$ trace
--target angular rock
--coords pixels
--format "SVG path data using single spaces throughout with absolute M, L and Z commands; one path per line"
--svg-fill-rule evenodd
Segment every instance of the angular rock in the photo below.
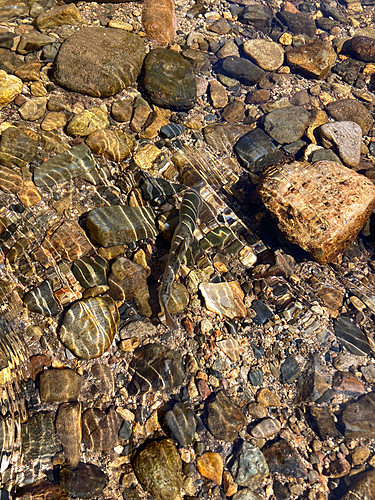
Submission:
M 115 101 L 112 105 L 111 112 L 113 118 L 117 121 L 121 122 L 125 122 L 130 121 L 132 115 L 133 109 L 133 103 L 131 99 L 126 99 L 122 100 Z
M 299 140 L 302 136 L 309 122 L 309 112 L 302 107 L 298 106 L 291 106 L 280 109 L 277 109 L 266 115 L 264 122 L 264 129 L 274 140 L 281 144 L 289 144 Z
M 188 404 L 180 402 L 176 402 L 171 409 L 166 412 L 164 418 L 167 425 L 171 433 L 172 438 L 177 441 L 182 448 L 187 448 L 192 445 L 194 439 L 196 428 L 196 423 L 194 411 L 190 408 Z
M 85 233 L 79 225 L 77 221 L 71 220 L 67 220 L 60 225 L 51 235 L 47 235 L 43 242 L 43 247 L 50 252 L 58 255 L 62 258 L 70 262 L 80 258 L 93 249 L 93 248 Z
M 257 174 L 261 173 L 265 167 L 278 163 L 281 159 L 283 155 L 279 148 L 275 145 L 270 136 L 266 134 L 263 130 L 257 128 L 254 130 L 249 132 L 240 138 L 236 144 L 234 149 L 245 165 L 252 173 Z
M 61 112 L 48 112 L 45 116 L 41 124 L 41 125 L 42 130 L 48 131 L 55 130 L 55 129 L 65 127 L 67 120 L 65 113 Z
M 118 29 L 95 27 L 82 28 L 82 29 L 75 33 L 62 44 L 56 59 L 56 70 L 55 75 L 56 79 L 61 86 L 66 87 L 70 90 L 96 97 L 107 97 L 116 94 L 133 83 L 139 76 L 145 54 L 145 44 L 138 35 Z M 79 67 L 80 71 L 75 70 Z
M 109 122 L 107 114 L 107 111 L 105 107 L 92 107 L 92 108 L 85 110 L 78 114 L 74 116 L 69 122 L 66 130 L 69 135 L 87 136 L 99 130 L 103 130 L 109 126 Z
M 268 475 L 269 471 L 264 455 L 259 449 L 247 441 L 243 441 L 240 447 L 235 455 L 233 464 L 231 467 L 231 472 L 235 482 L 236 483 L 241 486 L 248 486 L 250 489 L 255 490 L 260 486 L 263 479 Z
M 344 410 L 342 414 L 342 420 L 345 426 L 345 437 L 351 439 L 362 438 L 371 439 L 375 437 L 375 422 L 373 417 L 375 406 L 375 393 L 372 392 L 365 395 L 356 401 L 349 403 Z
M 27 1 L 21 0 L 13 1 L 15 0 L 3 0 L 0 5 L 0 22 L 16 20 L 25 16 L 29 15 L 29 5 Z
M 234 441 L 237 437 L 239 432 L 244 426 L 246 422 L 246 418 L 239 407 L 232 401 L 224 391 L 220 391 L 211 398 L 209 400 L 206 407 L 208 428 L 212 435 L 217 439 L 229 442 Z
M 37 186 L 53 186 L 64 182 L 71 181 L 75 178 L 80 177 L 90 183 L 96 185 L 100 183 L 100 179 L 95 162 L 88 147 L 84 144 L 80 144 L 69 149 L 49 159 L 36 168 L 34 172 L 34 181 Z
M 335 334 L 338 338 L 340 342 L 349 352 L 358 356 L 363 356 L 371 354 L 371 348 L 368 341 L 367 336 L 363 333 L 361 329 L 356 326 L 348 317 L 340 316 L 334 323 L 334 328 Z
M 78 399 L 81 387 L 83 381 L 81 376 L 73 370 L 69 369 L 53 369 L 49 370 L 45 370 L 40 377 L 40 388 L 41 400 L 46 403 L 53 402 L 66 402 L 79 400 Z
M 298 454 L 287 441 L 282 439 L 274 443 L 273 443 L 263 450 L 263 454 L 268 465 L 270 471 L 297 478 L 304 478 L 306 475 L 306 470 Z
M 337 121 L 349 121 L 357 123 L 362 128 L 363 135 L 367 135 L 373 124 L 373 119 L 371 114 L 367 108 L 360 102 L 356 99 L 344 99 L 328 103 L 327 110 L 328 114 Z
M 324 373 L 323 364 L 318 355 L 311 355 L 305 367 L 305 369 L 297 383 L 297 390 L 296 401 L 297 403 L 306 402 L 313 402 L 319 399 L 330 386 L 328 379 L 328 375 Z
M 19 67 L 24 64 L 24 57 L 9 50 L 0 47 L 0 70 L 10 75 Z M 3 86 L 2 80 L 5 84 L 4 76 L 0 72 L 0 87 L 4 87 Z M 14 82 L 13 78 L 9 83 L 12 81 Z M 19 91 L 15 96 L 19 94 Z M 0 94 L 1 97 L 1 91 Z
M 348 491 L 340 500 L 371 500 L 374 498 L 375 478 L 375 470 L 370 470 L 357 475 L 354 481 L 350 486 Z
M 296 47 L 286 52 L 286 59 L 288 64 L 292 70 L 300 72 L 305 77 L 310 78 L 323 79 L 330 71 L 336 60 L 336 53 L 332 46 L 328 42 L 320 41 L 316 41 L 312 43 Z
M 299 365 L 294 356 L 289 356 L 284 362 L 281 366 L 281 373 L 286 383 L 290 384 L 294 382 L 300 376 L 301 372 Z
M 118 443 L 118 436 L 122 423 L 123 419 L 117 412 L 114 406 L 111 406 L 107 412 L 95 407 L 86 409 L 82 416 L 82 431 L 83 441 L 87 449 L 96 453 L 107 452 L 114 449 Z
M 273 12 L 267 5 L 259 4 L 247 5 L 240 15 L 240 22 L 252 25 L 264 33 L 268 35 L 270 33 L 273 16 Z
M 348 394 L 352 393 L 357 394 L 361 394 L 365 393 L 365 389 L 363 383 L 353 374 L 349 372 L 339 370 L 334 373 L 333 382 L 332 386 L 334 390 L 342 392 Z
M 142 10 L 142 25 L 149 39 L 154 41 L 162 45 L 167 45 L 172 42 L 176 34 L 177 24 L 174 2 L 173 0 L 147 0 L 143 3 Z
M 65 313 L 62 325 L 60 329 L 59 336 L 61 341 L 73 354 L 79 358 L 90 359 L 95 358 L 100 356 L 110 348 L 119 323 L 119 315 L 117 307 L 114 301 L 109 297 L 93 297 L 75 302 Z
M 264 378 L 262 369 L 259 367 L 255 367 L 257 368 L 252 368 L 248 373 L 248 379 L 252 386 L 258 386 L 262 385 Z
M 189 109 L 193 107 L 196 101 L 197 95 L 197 90 L 195 77 L 192 70 L 191 64 L 175 51 L 171 50 L 158 48 L 150 51 L 146 58 L 144 67 L 145 73 L 144 82 L 146 90 L 150 96 L 151 100 L 158 106 L 165 108 L 170 108 Z
M 35 81 L 40 79 L 40 71 L 42 64 L 40 61 L 30 61 L 18 67 L 14 73 L 18 77 L 24 82 Z
M 250 61 L 246 59 L 239 57 L 233 56 L 229 56 L 219 60 L 218 65 L 217 71 L 231 78 L 238 80 L 245 85 L 254 85 L 258 83 L 258 82 L 264 74 L 264 70 Z
M 87 220 L 87 226 L 91 240 L 104 247 L 108 247 L 127 244 L 147 238 L 152 238 L 156 236 L 157 232 L 154 219 L 154 214 L 152 209 L 148 207 L 135 207 L 115 205 L 113 206 L 95 209 L 89 212 Z
M 17 47 L 17 52 L 21 54 L 25 55 L 38 50 L 45 46 L 50 44 L 54 42 L 56 39 L 41 33 L 36 30 L 24 33 L 21 37 L 20 41 Z
M 275 71 L 281 67 L 284 61 L 284 51 L 281 45 L 276 43 L 261 39 L 252 39 L 246 41 L 243 45 L 244 52 L 261 68 L 266 71 Z
M 38 190 L 34 184 L 32 180 L 27 180 L 23 182 L 23 186 L 22 190 L 17 193 L 17 196 L 24 207 L 31 207 L 37 204 L 42 198 Z
M 253 322 L 257 325 L 264 325 L 270 319 L 271 319 L 274 314 L 272 310 L 262 301 L 264 300 L 256 299 L 252 301 L 251 305 L 251 309 L 255 312 L 255 316 L 252 318 Z
M 319 262 L 323 264 L 331 261 L 350 244 L 357 235 L 375 206 L 375 189 L 372 183 L 362 176 L 345 167 L 333 162 L 322 161 L 313 164 L 296 162 L 286 165 L 275 167 L 265 173 L 259 187 L 259 192 L 267 208 L 277 216 L 279 227 L 288 238 L 310 253 Z
M 47 101 L 45 97 L 37 97 L 26 102 L 20 107 L 18 111 L 23 119 L 29 121 L 34 121 L 38 120 L 43 117 L 46 111 L 46 107 Z
M 36 313 L 51 317 L 56 316 L 61 310 L 59 305 L 55 297 L 49 280 L 45 280 L 44 282 L 27 293 L 24 298 L 24 303 L 29 310 Z
M 80 13 L 78 9 L 75 4 L 68 4 L 66 5 L 58 6 L 51 9 L 39 15 L 36 20 L 36 24 L 39 30 L 43 31 L 49 28 L 53 29 L 60 26 L 69 25 L 76 25 L 82 22 Z
M 213 481 L 220 486 L 222 482 L 223 471 L 224 467 L 223 460 L 219 453 L 211 452 L 207 452 L 197 457 L 196 461 L 198 470 L 201 475 L 202 476 L 209 479 Z
M 315 430 L 321 439 L 324 440 L 328 438 L 337 438 L 341 436 L 339 432 L 336 427 L 334 420 L 331 413 L 328 407 L 311 406 L 310 409 L 310 414 L 312 418 Z
M 17 77 L 12 75 L 8 75 L 4 70 L 0 70 L 0 110 L 2 109 L 15 99 L 16 96 L 22 92 L 23 83 L 21 79 Z
M 238 282 L 232 281 L 233 282 L 213 283 L 200 283 L 199 288 L 205 300 L 205 307 L 209 310 L 221 316 L 228 317 L 232 319 L 236 317 L 246 317 L 247 313 L 245 305 L 243 303 L 244 294 Z
M 216 342 L 216 344 L 223 353 L 227 355 L 232 362 L 237 362 L 240 356 L 240 348 L 239 344 L 235 338 L 229 337 L 229 338 L 219 341 Z
M 158 343 L 152 343 L 139 347 L 134 352 L 134 357 L 129 366 L 129 371 L 132 376 L 132 379 L 128 387 L 128 391 L 130 395 L 143 394 L 147 392 L 163 391 L 169 393 L 182 384 L 185 375 L 183 370 L 181 356 L 178 352 L 172 350 Z
M 181 458 L 175 445 L 171 439 L 164 439 L 161 441 L 154 441 L 147 444 L 136 456 L 132 462 L 133 468 L 138 480 L 146 491 L 150 494 L 157 500 L 176 500 L 180 494 L 180 490 L 183 482 Z
M 78 401 L 74 403 L 62 403 L 59 407 L 56 419 L 56 432 L 61 442 L 67 463 L 72 467 L 77 467 L 81 453 L 82 428 L 81 411 L 81 405 Z
M 69 468 L 71 467 L 62 467 L 59 474 L 59 482 L 64 489 L 72 496 L 84 499 L 91 499 L 99 497 L 108 482 L 108 477 L 99 467 L 93 464 L 85 463 L 79 463 L 77 467 Z
M 61 446 L 58 444 L 55 433 L 54 420 L 54 412 L 38 412 L 29 418 L 27 422 L 23 424 L 21 429 L 22 441 L 22 452 L 27 460 L 47 460 L 52 458 L 55 454 L 61 450 Z

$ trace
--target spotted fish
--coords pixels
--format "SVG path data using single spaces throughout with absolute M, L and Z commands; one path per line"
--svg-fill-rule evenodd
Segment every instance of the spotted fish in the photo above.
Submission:
M 172 240 L 169 257 L 166 269 L 164 273 L 162 284 L 160 291 L 159 298 L 161 305 L 164 309 L 167 326 L 173 329 L 177 329 L 177 326 L 168 310 L 168 302 L 170 298 L 172 284 L 180 267 L 183 258 L 194 239 L 193 235 L 196 228 L 196 221 L 202 205 L 202 199 L 200 193 L 202 185 L 200 185 L 190 188 L 185 194 L 181 203 L 179 214 L 179 222 L 175 230 Z

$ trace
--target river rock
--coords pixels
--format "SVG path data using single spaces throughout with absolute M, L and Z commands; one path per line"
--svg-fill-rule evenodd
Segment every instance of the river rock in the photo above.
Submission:
M 306 475 L 306 470 L 301 459 L 297 453 L 287 441 L 282 439 L 269 445 L 263 452 L 266 461 L 271 472 L 275 472 L 296 478 L 304 478 Z
M 133 145 L 133 140 L 131 136 L 121 131 L 111 130 L 100 130 L 90 134 L 86 140 L 86 142 L 90 149 L 96 153 L 104 156 L 112 161 L 119 162 L 129 155 L 130 155 Z
M 73 403 L 63 403 L 59 406 L 56 419 L 56 432 L 61 442 L 67 462 L 71 467 L 77 467 L 81 453 L 82 428 L 81 411 L 81 405 L 78 401 Z
M 362 129 L 357 123 L 349 121 L 334 122 L 336 123 L 330 122 L 325 124 L 320 127 L 320 130 L 323 146 L 328 149 L 334 145 L 338 148 L 339 155 L 342 161 L 349 167 L 356 167 L 360 161 L 362 138 Z
M 93 107 L 82 112 L 74 116 L 69 122 L 66 130 L 69 135 L 87 136 L 92 133 L 106 128 L 109 126 L 107 111 L 105 106 L 101 107 Z
M 330 116 L 337 121 L 349 121 L 357 123 L 362 128 L 363 135 L 367 135 L 373 124 L 373 119 L 369 110 L 360 102 L 356 99 L 344 99 L 329 103 L 327 107 L 327 111 Z
M 282 158 L 282 152 L 275 144 L 271 137 L 260 128 L 256 128 L 241 137 L 235 145 L 234 150 L 248 169 L 254 174 L 260 174 L 265 167 L 278 163 Z
M 77 467 L 62 467 L 59 474 L 59 482 L 61 485 L 72 497 L 86 499 L 93 499 L 99 497 L 108 482 L 108 477 L 98 466 L 88 463 L 79 463 Z
M 75 260 L 73 264 L 72 271 L 76 279 L 79 281 L 80 285 L 86 289 L 97 286 L 106 285 L 107 283 L 107 275 L 109 267 L 108 265 L 108 261 L 99 255 L 92 256 L 85 256 L 80 259 Z
M 165 413 L 164 419 L 170 431 L 172 438 L 183 448 L 187 448 L 192 445 L 194 439 L 196 428 L 196 423 L 194 411 L 190 408 L 188 404 L 176 401 L 172 408 Z
M 258 83 L 258 82 L 264 74 L 264 70 L 250 61 L 246 59 L 240 57 L 234 56 L 228 56 L 218 61 L 217 71 L 231 78 L 238 80 L 245 85 L 254 85 Z
M 61 112 L 48 112 L 45 116 L 41 124 L 41 126 L 42 130 L 49 131 L 56 130 L 54 129 L 65 127 L 67 120 L 65 113 Z
M 138 347 L 134 352 L 134 357 L 129 366 L 129 371 L 132 376 L 132 379 L 128 387 L 128 391 L 130 395 L 143 394 L 147 392 L 153 392 L 161 390 L 167 394 L 182 384 L 184 377 L 184 373 L 182 365 L 181 355 L 177 352 L 157 343 L 151 343 L 146 345 Z
M 36 20 L 36 24 L 39 30 L 43 31 L 47 29 L 53 29 L 65 25 L 76 25 L 82 22 L 80 11 L 79 11 L 75 4 L 68 4 L 66 5 L 57 6 L 39 15 Z
M 95 27 L 87 27 L 76 32 L 63 43 L 57 55 L 55 78 L 60 85 L 73 91 L 97 97 L 106 97 L 116 94 L 133 83 L 139 76 L 145 55 L 145 44 L 138 35 L 118 29 Z
M 304 34 L 311 38 L 315 36 L 316 31 L 316 27 L 315 22 L 308 14 L 301 12 L 289 12 L 286 10 L 281 10 L 278 15 L 281 19 L 288 27 L 291 32 L 295 35 Z
M 280 109 L 277 109 L 266 115 L 264 122 L 264 129 L 272 138 L 280 144 L 289 144 L 299 140 L 302 136 L 309 122 L 309 113 L 305 108 L 298 106 L 291 106 Z
M 375 393 L 372 392 L 363 396 L 359 399 L 348 404 L 347 405 L 342 414 L 342 420 L 345 426 L 345 437 L 350 439 L 363 438 L 371 439 L 375 437 L 375 423 L 373 418 L 375 406 Z
M 118 443 L 119 438 L 118 436 L 123 420 L 113 405 L 107 410 L 107 413 L 96 407 L 86 409 L 82 416 L 82 431 L 83 441 L 87 449 L 96 453 L 108 452 L 114 449 Z
M 45 370 L 40 377 L 40 388 L 41 400 L 46 403 L 53 402 L 66 402 L 79 400 L 78 399 L 81 387 L 83 381 L 81 376 L 73 370 L 69 369 L 53 369 L 49 370 Z
M 207 309 L 221 316 L 228 317 L 232 319 L 236 317 L 246 317 L 247 313 L 245 306 L 243 302 L 244 294 L 240 286 L 237 282 L 233 281 L 232 282 L 214 283 L 200 283 L 199 288 L 205 300 L 205 305 Z
M 328 42 L 320 41 L 316 41 L 312 43 L 298 46 L 286 52 L 286 59 L 288 64 L 292 70 L 300 72 L 305 77 L 310 78 L 323 79 L 330 71 L 336 60 L 336 53 L 332 46 Z
M 45 115 L 46 109 L 47 99 L 44 97 L 38 97 L 33 99 L 26 101 L 18 110 L 22 118 L 27 121 L 35 121 L 41 119 Z
M 114 301 L 109 297 L 94 297 L 80 300 L 76 302 L 66 311 L 59 334 L 61 342 L 78 358 L 90 359 L 98 357 L 108 350 L 111 345 L 119 323 L 119 315 L 117 307 Z
M 55 255 L 57 254 L 61 258 L 71 262 L 80 258 L 93 249 L 93 248 L 85 233 L 76 220 L 66 220 L 51 234 L 47 234 L 43 242 L 43 246 L 46 250 Z
M 133 101 L 130 99 L 124 99 L 122 100 L 118 100 L 112 103 L 111 112 L 112 116 L 116 121 L 121 122 L 127 122 L 131 119 L 133 111 Z
M 24 57 L 11 51 L 4 48 L 0 48 L 0 70 L 5 72 L 10 75 L 19 67 L 24 64 Z M 1 73 L 0 74 L 0 84 L 2 80 Z M 1 84 L 0 87 L 3 87 L 3 84 Z
M 215 482 L 216 484 L 221 485 L 222 481 L 223 471 L 224 468 L 223 459 L 219 453 L 211 452 L 207 452 L 197 457 L 196 461 L 198 470 L 200 474 L 204 477 L 209 479 Z
M 33 160 L 36 155 L 37 149 L 37 144 L 35 140 L 29 137 L 25 130 L 20 129 L 16 127 L 9 127 L 2 133 L 0 141 L 0 164 L 10 167 L 16 165 L 20 167 L 24 167 Z
M 37 412 L 28 419 L 26 423 L 22 424 L 21 432 L 22 442 L 22 452 L 25 458 L 31 460 L 49 460 L 57 453 L 61 450 L 61 446 L 58 444 L 55 433 L 54 420 L 54 412 Z
M 320 439 L 324 440 L 328 438 L 339 438 L 341 435 L 337 429 L 332 414 L 327 406 L 318 407 L 320 406 L 310 406 L 310 414 L 315 431 L 319 435 Z
M 158 48 L 150 51 L 146 58 L 144 67 L 145 73 L 144 81 L 145 87 L 152 101 L 158 106 L 168 108 L 190 109 L 194 106 L 197 96 L 197 90 L 195 77 L 192 70 L 191 64 L 186 60 L 177 52 L 172 50 Z
M 278 225 L 288 239 L 294 242 L 310 253 L 319 262 L 324 264 L 331 261 L 351 243 L 361 229 L 375 205 L 375 186 L 363 176 L 334 162 L 321 161 L 313 164 L 300 162 L 296 162 L 270 169 L 264 176 L 259 187 L 259 192 L 266 206 L 278 219 Z
M 275 71 L 281 67 L 284 61 L 284 51 L 281 45 L 276 43 L 261 39 L 252 39 L 246 41 L 243 45 L 243 50 L 259 67 L 266 71 Z
M 371 500 L 374 498 L 375 480 L 375 470 L 370 470 L 357 475 L 354 481 L 350 486 L 348 491 L 340 500 Z
M 211 80 L 210 83 L 209 88 L 210 96 L 212 103 L 213 107 L 216 109 L 223 108 L 228 102 L 228 96 L 224 86 L 219 82 L 216 80 Z
M 281 427 L 281 424 L 278 419 L 268 418 L 261 421 L 257 424 L 251 429 L 251 434 L 254 438 L 258 439 L 260 438 L 269 439 L 280 431 Z
M 228 396 L 224 391 L 220 391 L 208 400 L 206 407 L 208 428 L 213 436 L 217 439 L 229 442 L 234 441 L 237 437 L 239 431 L 243 428 L 246 423 L 246 418 L 241 410 Z
M 29 14 L 29 3 L 24 0 L 19 0 L 15 1 L 11 0 L 5 0 L 1 2 L 0 9 L 0 21 L 1 23 L 14 20 L 17 20 Z
M 231 472 L 235 482 L 241 486 L 248 486 L 250 489 L 255 490 L 260 486 L 263 479 L 268 475 L 269 471 L 268 466 L 262 452 L 257 447 L 246 441 L 243 441 L 240 446 L 235 455 L 233 463 L 231 467 Z
M 35 81 L 40 79 L 40 71 L 42 64 L 40 61 L 36 60 L 37 61 L 29 61 L 22 65 L 18 67 L 14 73 L 15 75 L 25 82 Z
M 152 238 L 156 236 L 157 232 L 155 225 L 153 209 L 146 207 L 135 207 L 115 205 L 113 206 L 95 209 L 89 212 L 87 220 L 87 226 L 90 235 L 90 239 L 104 247 L 111 247 L 111 246 L 128 244 L 132 242 L 147 238 Z
M 8 75 L 4 70 L 0 70 L 0 110 L 4 108 L 8 104 L 14 100 L 16 96 L 22 92 L 23 83 L 21 79 L 17 77 L 12 75 Z
M 267 35 L 270 33 L 272 20 L 274 16 L 272 11 L 267 5 L 257 4 L 253 4 L 245 7 L 241 13 L 239 18 L 242 23 L 249 24 L 254 26 L 261 31 Z
M 61 310 L 59 305 L 55 297 L 49 280 L 45 280 L 44 282 L 27 293 L 24 298 L 24 303 L 29 310 L 33 312 L 41 314 L 45 316 L 52 317 L 57 315 Z
M 23 55 L 25 55 L 38 50 L 56 41 L 56 39 L 34 30 L 34 31 L 24 33 L 21 37 L 20 41 L 17 47 L 17 52 Z
M 203 130 L 205 141 L 210 145 L 220 151 L 230 154 L 236 142 L 244 135 L 251 130 L 250 126 L 245 125 L 233 124 L 224 124 L 220 124 L 210 125 L 206 126 Z
M 162 45 L 167 45 L 172 42 L 176 34 L 177 24 L 174 2 L 173 0 L 147 0 L 143 3 L 142 10 L 142 21 L 143 27 L 149 39 Z
M 375 39 L 371 37 L 363 36 L 355 36 L 344 44 L 343 48 L 343 52 L 352 55 L 355 59 L 359 59 L 360 61 L 371 62 L 375 62 Z
M 132 462 L 133 468 L 138 480 L 146 491 L 150 494 L 157 500 L 176 500 L 180 495 L 183 480 L 182 475 L 182 464 L 180 456 L 176 447 L 171 439 L 164 439 L 161 441 L 154 441 L 147 444 L 139 451 Z

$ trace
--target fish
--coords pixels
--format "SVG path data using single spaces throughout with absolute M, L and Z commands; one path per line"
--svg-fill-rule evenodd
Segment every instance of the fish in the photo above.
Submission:
M 184 256 L 194 240 L 194 233 L 196 229 L 196 222 L 203 203 L 200 193 L 203 184 L 201 183 L 196 186 L 190 188 L 185 194 L 180 205 L 179 216 L 179 222 L 173 235 L 168 261 L 163 277 L 159 295 L 159 300 L 161 305 L 164 310 L 167 326 L 172 329 L 178 329 L 178 328 L 168 309 L 168 304 L 171 293 L 171 288 L 179 269 Z

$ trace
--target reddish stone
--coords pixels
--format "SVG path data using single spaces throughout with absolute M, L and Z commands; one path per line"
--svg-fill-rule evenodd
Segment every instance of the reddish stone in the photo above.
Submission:
M 35 380 L 38 373 L 42 372 L 44 367 L 49 367 L 51 364 L 51 360 L 47 355 L 41 354 L 37 354 L 39 355 L 35 355 L 30 358 L 30 367 L 29 365 L 30 377 L 34 380 Z
M 365 393 L 365 389 L 361 381 L 353 374 L 349 372 L 342 371 L 338 371 L 334 373 L 333 382 L 333 389 L 343 392 L 348 393 L 354 393 L 361 394 Z
M 177 21 L 174 4 L 173 0 L 145 0 L 142 12 L 142 23 L 148 37 L 162 45 L 166 45 L 172 42 L 176 34 L 177 25 Z

